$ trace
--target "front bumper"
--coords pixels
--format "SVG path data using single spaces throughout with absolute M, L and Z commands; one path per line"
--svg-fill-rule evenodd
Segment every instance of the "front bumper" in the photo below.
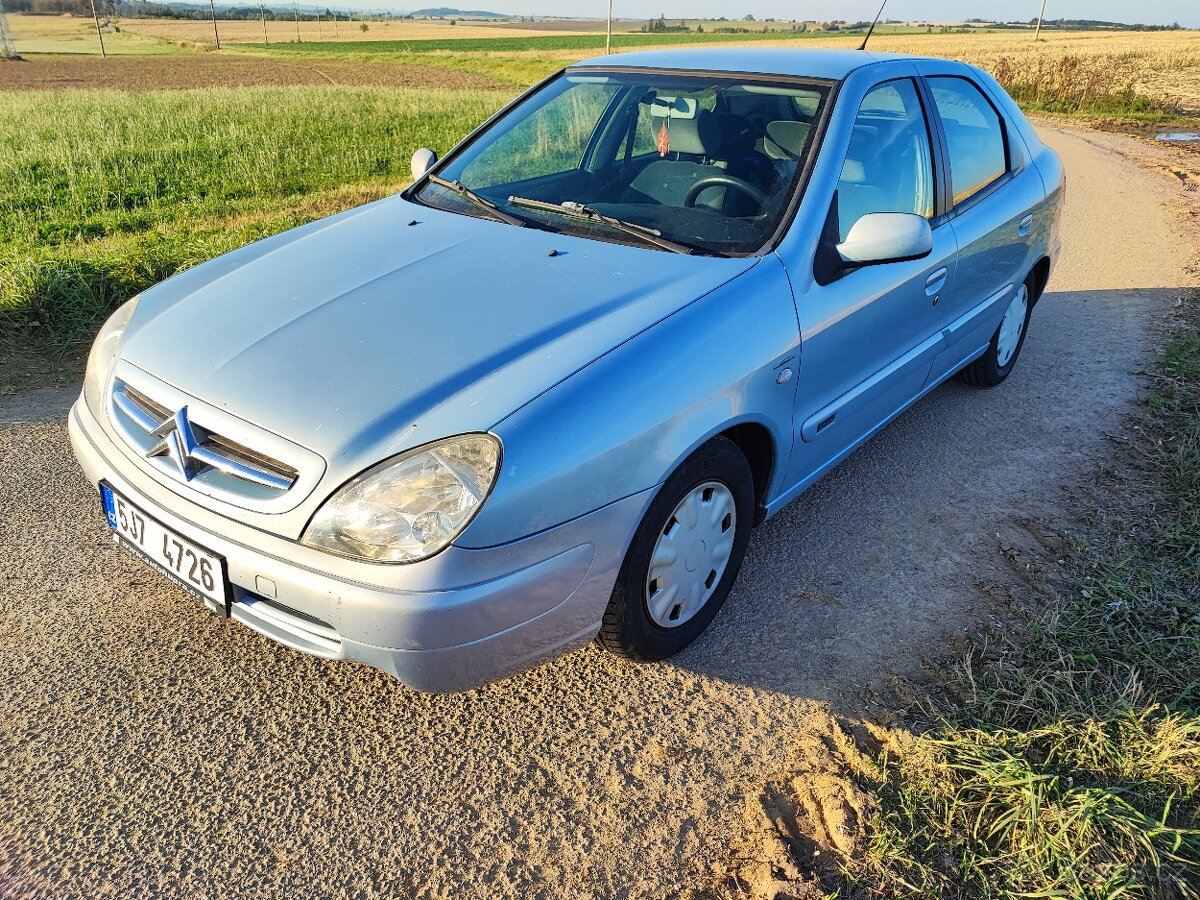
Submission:
M 245 525 L 180 498 L 137 467 L 115 447 L 81 398 L 70 411 L 69 431 L 73 449 L 88 479 L 95 485 L 102 480 L 165 525 L 226 559 L 233 591 L 232 618 L 291 648 L 330 659 L 355 660 L 388 672 L 410 687 L 427 691 L 464 690 L 529 667 L 589 641 L 598 630 L 625 551 L 653 491 L 642 492 L 567 523 L 510 544 L 480 550 L 451 547 L 430 560 L 400 567 L 348 562 Z

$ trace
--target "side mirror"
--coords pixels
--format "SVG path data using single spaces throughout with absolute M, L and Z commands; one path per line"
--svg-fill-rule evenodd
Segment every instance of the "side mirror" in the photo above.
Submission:
M 918 259 L 929 255 L 933 248 L 933 239 L 929 223 L 924 217 L 911 213 L 880 212 L 865 214 L 853 224 L 845 240 L 835 246 L 846 268 L 852 268 Z
M 422 148 L 414 152 L 411 161 L 411 170 L 414 180 L 420 179 L 431 169 L 438 159 L 437 155 L 433 150 L 426 148 Z

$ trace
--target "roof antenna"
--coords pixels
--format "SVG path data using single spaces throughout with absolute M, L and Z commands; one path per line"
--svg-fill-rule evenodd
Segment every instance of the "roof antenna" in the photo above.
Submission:
M 883 0 L 878 12 L 862 42 L 857 49 L 860 50 L 865 50 L 867 43 L 872 35 L 875 27 L 878 22 L 881 15 L 886 4 L 887 0 Z

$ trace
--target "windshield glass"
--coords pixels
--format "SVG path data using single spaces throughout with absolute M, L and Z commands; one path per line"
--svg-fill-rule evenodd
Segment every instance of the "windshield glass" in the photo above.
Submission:
M 498 218 L 488 205 L 537 227 L 668 250 L 726 255 L 759 251 L 778 229 L 812 145 L 815 125 L 829 92 L 826 84 L 766 81 L 750 78 L 575 70 L 557 79 L 516 106 L 436 172 L 440 184 L 426 180 L 415 196 L 420 202 L 462 214 Z

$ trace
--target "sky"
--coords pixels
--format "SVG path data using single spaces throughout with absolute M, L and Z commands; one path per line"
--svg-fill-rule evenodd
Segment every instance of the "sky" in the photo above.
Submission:
M 667 17 L 719 17 L 740 18 L 748 13 L 760 17 L 809 20 L 843 19 L 848 21 L 873 19 L 880 0 L 614 0 L 614 16 L 638 19 L 661 14 Z M 1046 18 L 1085 18 L 1164 25 L 1177 21 L 1186 27 L 1200 27 L 1200 2 L 1190 0 L 1046 0 Z M 889 0 L 883 18 L 943 21 L 970 17 L 1023 21 L 1037 16 L 1040 0 Z M 397 9 L 440 6 L 489 10 L 511 14 L 604 17 L 607 0 L 424 0 L 408 0 L 403 4 L 383 0 L 383 4 Z

